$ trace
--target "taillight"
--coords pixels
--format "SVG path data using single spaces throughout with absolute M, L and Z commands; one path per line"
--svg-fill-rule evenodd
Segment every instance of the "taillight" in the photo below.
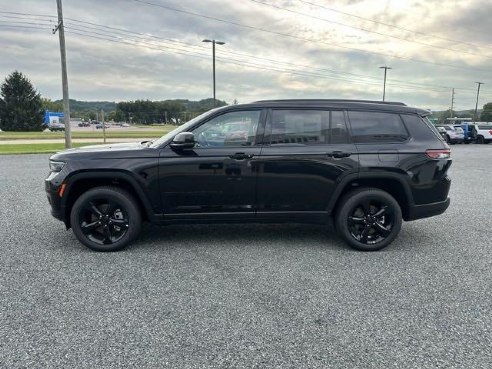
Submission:
M 492 136 L 492 130 L 489 130 L 489 134 L 491 134 Z
M 428 149 L 430 150 L 426 150 L 426 154 L 429 158 L 434 159 L 447 159 L 451 157 L 451 153 L 450 149 Z

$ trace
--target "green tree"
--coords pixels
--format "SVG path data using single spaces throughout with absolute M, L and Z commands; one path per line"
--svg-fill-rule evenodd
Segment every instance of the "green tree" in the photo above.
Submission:
M 43 127 L 43 121 L 44 113 L 40 94 L 34 88 L 28 78 L 18 71 L 13 71 L 5 80 L 0 89 L 0 128 L 5 131 L 41 131 Z
M 52 101 L 51 99 L 45 98 L 41 98 L 41 102 L 42 104 L 43 110 L 47 110 L 53 112 L 63 112 L 63 105 L 61 101 Z
M 483 106 L 483 110 L 480 116 L 480 121 L 492 122 L 492 102 L 489 102 Z

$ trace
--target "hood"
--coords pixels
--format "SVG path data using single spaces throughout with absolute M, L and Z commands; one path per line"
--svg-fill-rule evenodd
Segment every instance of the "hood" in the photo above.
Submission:
M 106 151 L 114 151 L 129 150 L 133 150 L 145 148 L 148 141 L 143 141 L 139 142 L 118 143 L 104 144 L 100 144 L 94 145 L 84 146 L 77 148 L 69 149 L 64 151 L 65 153 L 72 152 L 83 152 Z
M 150 141 L 143 141 L 139 142 L 119 143 L 103 144 L 84 146 L 77 148 L 67 149 L 63 151 L 58 152 L 51 157 L 52 160 L 59 160 L 72 158 L 85 157 L 91 154 L 95 154 L 99 157 L 101 157 L 101 154 L 107 154 L 111 156 L 113 154 L 117 155 L 117 153 L 128 151 L 144 150 L 148 150 L 146 143 Z

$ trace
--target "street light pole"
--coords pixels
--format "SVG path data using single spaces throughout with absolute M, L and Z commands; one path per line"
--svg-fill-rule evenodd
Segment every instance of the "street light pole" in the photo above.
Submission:
M 476 123 L 477 119 L 477 115 L 478 103 L 480 90 L 480 86 L 485 83 L 479 82 L 474 82 L 478 84 L 477 95 L 476 101 L 476 105 L 474 115 L 474 120 Z
M 385 92 L 386 84 L 387 70 L 393 68 L 386 66 L 381 66 L 380 69 L 384 69 L 384 79 L 383 92 L 383 96 L 382 100 L 384 103 L 385 99 Z
M 216 85 L 215 66 L 215 46 L 216 44 L 220 45 L 224 45 L 226 43 L 221 41 L 216 41 L 215 39 L 211 40 L 207 39 L 205 39 L 201 41 L 207 43 L 212 43 L 213 59 L 213 105 L 215 108 L 216 104 Z

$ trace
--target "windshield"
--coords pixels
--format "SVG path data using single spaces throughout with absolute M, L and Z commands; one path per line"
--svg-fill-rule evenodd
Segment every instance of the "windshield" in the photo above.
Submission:
M 181 132 L 185 132 L 198 121 L 210 115 L 220 108 L 215 108 L 204 113 L 200 115 L 185 123 L 156 140 L 151 143 L 148 147 L 156 148 L 160 146 L 171 139 L 179 133 Z

